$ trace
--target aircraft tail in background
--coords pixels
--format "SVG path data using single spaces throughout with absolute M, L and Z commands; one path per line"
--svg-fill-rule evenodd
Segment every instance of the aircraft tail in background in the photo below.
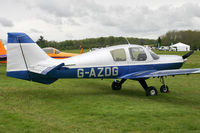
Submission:
M 0 63 L 6 63 L 7 61 L 6 62 L 7 58 L 7 54 L 6 56 L 7 53 L 5 48 L 1 40 L 0 42 Z

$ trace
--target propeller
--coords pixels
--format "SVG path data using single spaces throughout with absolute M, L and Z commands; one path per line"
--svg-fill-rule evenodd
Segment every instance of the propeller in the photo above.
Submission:
M 182 56 L 183 59 L 185 59 L 192 55 L 194 53 L 194 49 L 193 51 L 191 51 Z

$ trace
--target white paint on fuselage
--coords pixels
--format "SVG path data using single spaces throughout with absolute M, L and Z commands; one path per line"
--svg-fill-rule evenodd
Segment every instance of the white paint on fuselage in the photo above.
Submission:
M 99 49 L 75 56 L 72 57 L 67 59 L 62 60 L 62 62 L 64 62 L 66 66 L 66 67 L 73 68 L 95 67 L 108 66 L 120 66 L 135 65 L 139 65 L 158 64 L 179 63 L 183 63 L 184 61 L 181 56 L 173 55 L 158 55 L 161 57 L 157 60 L 154 60 L 150 54 L 150 53 L 145 47 L 138 45 L 116 45 L 118 46 L 113 46 Z M 147 55 L 147 60 L 145 61 L 132 61 L 130 56 L 129 49 L 129 48 L 133 47 L 142 47 Z M 126 53 L 126 57 L 127 59 L 126 61 L 122 61 L 116 62 L 114 61 L 110 52 L 112 50 L 117 49 L 121 49 L 119 48 L 124 48 Z M 76 65 L 69 66 L 67 65 L 70 64 L 74 64 Z

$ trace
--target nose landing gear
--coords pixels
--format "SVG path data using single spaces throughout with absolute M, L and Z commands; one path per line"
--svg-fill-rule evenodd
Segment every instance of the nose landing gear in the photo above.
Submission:
M 163 84 L 160 88 L 160 92 L 163 93 L 169 93 L 169 89 L 167 85 L 165 84 L 164 77 L 160 77 L 160 82 Z

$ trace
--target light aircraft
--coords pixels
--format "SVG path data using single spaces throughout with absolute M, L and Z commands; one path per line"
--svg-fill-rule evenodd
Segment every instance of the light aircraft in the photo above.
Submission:
M 73 53 L 69 53 L 61 52 L 55 48 L 49 47 L 43 48 L 43 50 L 51 57 L 57 59 L 63 59 L 78 55 L 78 54 Z M 81 48 L 80 54 L 82 54 L 83 50 L 83 48 Z
M 112 90 L 120 90 L 124 82 L 128 79 L 139 81 L 139 82 L 144 89 L 147 96 L 152 96 L 157 95 L 157 90 L 155 87 L 147 85 L 146 80 L 151 77 L 157 77 L 161 78 L 162 87 L 160 87 L 160 91 L 163 93 L 169 92 L 169 88 L 164 81 L 164 77 L 169 76 L 189 74 L 200 73 L 200 68 L 192 69 L 179 69 L 190 55 L 194 52 L 192 51 L 188 53 L 183 56 L 171 55 L 159 55 L 159 56 L 150 50 L 142 46 L 138 45 L 133 45 L 129 44 L 125 45 L 120 45 L 103 48 L 61 60 L 57 60 L 49 57 L 29 36 L 24 33 L 8 33 L 8 49 L 7 54 L 8 58 L 7 69 L 7 76 L 41 83 L 46 84 L 50 84 L 60 78 L 100 78 L 98 79 L 110 78 L 115 79 L 112 84 Z M 121 79 L 120 81 L 116 79 Z
M 7 62 L 6 59 L 7 61 L 6 50 L 2 42 L 0 40 L 0 63 L 6 63 Z

